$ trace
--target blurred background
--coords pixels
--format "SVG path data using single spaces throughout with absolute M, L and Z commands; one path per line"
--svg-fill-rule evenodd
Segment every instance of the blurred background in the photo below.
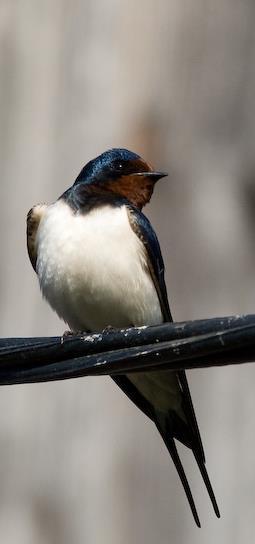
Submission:
M 60 335 L 66 328 L 41 298 L 36 277 L 26 255 L 25 220 L 27 211 L 36 203 L 54 201 L 72 182 L 86 162 L 109 147 L 125 147 L 137 152 L 158 168 L 169 172 L 169 177 L 158 183 L 151 204 L 145 209 L 158 234 L 166 264 L 166 277 L 172 311 L 176 320 L 194 319 L 255 311 L 254 245 L 255 223 L 255 102 L 255 4 L 253 0 L 232 1 L 228 0 L 139 0 L 78 0 L 12 1 L 3 0 L 0 4 L 0 166 L 1 174 L 0 223 L 1 253 L 0 270 L 1 336 Z M 108 378 L 79 379 L 60 383 L 5 387 L 0 392 L 0 536 L 4 544 L 80 544 L 179 543 L 252 543 L 255 527 L 255 385 L 255 367 L 248 366 L 191 371 L 189 381 L 207 456 L 207 465 L 222 514 L 221 521 L 215 518 L 190 451 L 180 448 L 202 523 L 201 531 L 195 526 L 184 494 L 169 456 L 155 428 Z

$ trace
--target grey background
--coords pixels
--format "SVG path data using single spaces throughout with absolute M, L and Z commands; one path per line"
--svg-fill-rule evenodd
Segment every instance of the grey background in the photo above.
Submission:
M 28 209 L 35 203 L 52 201 L 71 184 L 86 161 L 108 148 L 124 146 L 141 154 L 158 168 L 169 172 L 169 177 L 159 182 L 151 204 L 146 210 L 158 233 L 167 269 L 166 277 L 172 311 L 176 320 L 253 312 L 255 308 L 254 275 L 255 189 L 254 185 L 255 81 L 255 5 L 253 0 L 186 0 L 138 1 L 96 0 L 1 1 L 0 6 L 0 162 L 1 176 L 0 221 L 0 270 L 1 336 L 52 335 L 62 333 L 65 327 L 41 299 L 36 278 L 26 255 L 25 219 Z M 222 513 L 221 521 L 215 518 L 191 455 L 184 447 L 181 451 L 203 524 L 201 531 L 195 527 L 183 492 L 165 448 L 152 425 L 107 378 L 83 379 L 61 383 L 6 387 L 0 390 L 0 538 L 5 544 L 78 543 L 101 544 L 134 543 L 251 543 L 255 532 L 255 485 L 254 436 L 255 432 L 254 367 L 250 366 L 189 372 L 190 384 L 207 456 L 208 467 Z

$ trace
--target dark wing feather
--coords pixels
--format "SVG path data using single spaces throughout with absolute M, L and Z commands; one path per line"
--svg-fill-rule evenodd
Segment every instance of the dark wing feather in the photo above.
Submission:
M 157 292 L 160 302 L 163 315 L 166 322 L 171 322 L 172 318 L 168 300 L 167 291 L 164 276 L 164 271 L 165 271 L 163 258 L 161 252 L 159 243 L 156 234 L 149 221 L 140 210 L 130 205 L 128 209 L 130 223 L 133 230 L 142 241 L 148 253 L 148 263 L 150 270 Z
M 149 265 L 151 273 L 156 289 L 159 294 L 159 298 L 163 315 L 166 322 L 171 322 L 172 318 L 169 306 L 164 276 L 164 264 L 158 240 L 156 235 L 148 219 L 140 211 L 135 208 L 130 208 L 130 220 L 132 228 L 143 242 L 147 251 L 149 259 Z M 178 437 L 187 447 L 191 447 L 191 441 L 190 430 L 192 430 L 192 447 L 196 447 L 196 449 L 200 454 L 201 458 L 204 463 L 204 452 L 192 402 L 185 371 L 177 373 L 178 378 L 182 392 L 183 402 L 183 409 L 189 425 L 186 436 Z
M 178 472 L 180 478 L 190 505 L 194 518 L 198 526 L 200 526 L 199 520 L 190 488 L 177 451 L 173 438 L 175 437 L 182 442 L 188 447 L 192 449 L 213 506 L 215 512 L 218 517 L 220 516 L 217 504 L 205 466 L 205 458 L 201 439 L 187 380 L 185 371 L 176 373 L 180 386 L 182 397 L 182 407 L 186 418 L 187 424 L 171 411 L 169 411 L 162 420 L 162 414 L 159 415 L 155 409 L 143 396 L 129 380 L 126 376 L 118 376 L 115 380 L 120 387 L 135 404 L 149 417 L 154 421 L 167 447 Z M 172 321 L 172 318 L 169 306 L 166 287 L 164 277 L 164 264 L 158 240 L 156 235 L 149 221 L 140 210 L 130 205 L 128 209 L 131 227 L 142 241 L 147 251 L 149 267 L 159 298 L 163 315 L 166 322 Z
M 114 381 L 137 407 L 148 417 L 154 421 L 154 411 L 152 406 L 125 375 L 114 375 L 116 376 L 111 376 Z
M 36 239 L 38 228 L 41 220 L 47 208 L 46 204 L 40 204 L 35 206 L 28 212 L 27 217 L 27 248 L 30 261 L 35 271 L 36 271 L 37 254 Z

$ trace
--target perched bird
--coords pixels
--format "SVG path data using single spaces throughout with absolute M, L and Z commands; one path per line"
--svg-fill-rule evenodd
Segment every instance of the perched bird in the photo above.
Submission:
M 90 162 L 83 168 L 72 186 L 52 205 L 36 205 L 27 215 L 27 243 L 30 260 L 38 276 L 42 294 L 61 318 L 67 323 L 73 332 L 102 330 L 109 326 L 120 327 L 151 325 L 172 321 L 164 278 L 164 265 L 157 237 L 150 223 L 141 210 L 149 202 L 156 182 L 167 174 L 156 171 L 138 155 L 125 149 L 113 149 L 105 152 Z M 192 450 L 210 497 L 216 516 L 220 516 L 216 501 L 206 469 L 204 453 L 185 372 L 143 372 L 114 377 L 115 382 L 140 409 L 154 422 L 171 456 L 181 480 L 196 523 L 201 526 L 189 485 L 175 445 L 175 438 Z

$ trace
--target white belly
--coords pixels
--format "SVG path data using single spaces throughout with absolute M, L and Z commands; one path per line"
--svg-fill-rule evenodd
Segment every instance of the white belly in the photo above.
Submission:
M 101 330 L 109 325 L 117 327 L 160 324 L 163 320 L 157 293 L 148 269 L 144 246 L 131 228 L 125 206 L 113 208 L 108 205 L 93 210 L 86 214 L 74 214 L 65 202 L 59 201 L 48 207 L 40 223 L 36 239 L 37 251 L 37 263 L 36 267 L 42 292 L 52 307 L 73 331 L 90 330 Z M 156 404 L 159 410 L 166 411 L 171 407 L 181 413 L 181 398 L 177 378 L 173 372 L 166 376 L 161 373 L 145 374 L 128 374 L 130 380 L 152 404 Z
M 92 210 L 86 214 L 74 214 L 65 201 L 59 201 L 49 206 L 40 224 L 37 235 L 37 269 L 42 293 L 59 316 L 65 320 L 73 331 L 82 330 L 100 330 L 109 325 L 114 327 L 137 326 L 145 324 L 152 325 L 162 322 L 162 315 L 157 294 L 147 266 L 146 253 L 142 243 L 131 228 L 125 206 L 113 207 L 107 205 Z

